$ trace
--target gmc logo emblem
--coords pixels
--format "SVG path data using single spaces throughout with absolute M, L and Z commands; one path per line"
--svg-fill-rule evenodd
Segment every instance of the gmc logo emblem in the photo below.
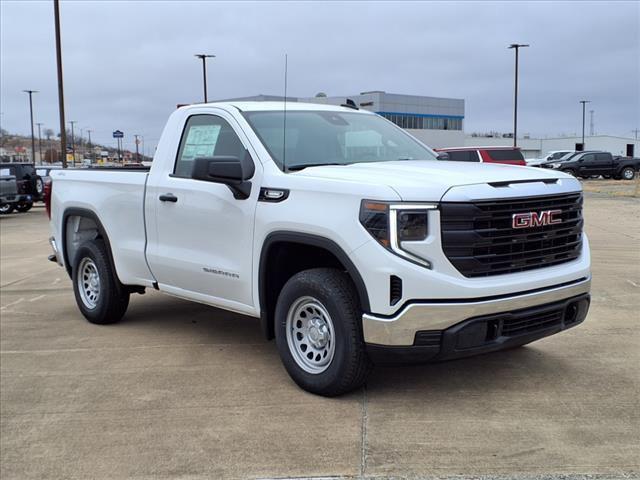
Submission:
M 562 210 L 549 210 L 545 211 L 537 212 L 517 213 L 512 215 L 512 228 L 517 229 L 538 227 L 548 225 L 558 224 L 562 222 L 562 219 L 558 217 L 562 212 Z

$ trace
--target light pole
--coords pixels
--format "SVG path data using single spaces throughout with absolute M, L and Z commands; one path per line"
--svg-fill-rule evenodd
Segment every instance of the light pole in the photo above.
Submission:
M 76 121 L 69 121 L 69 122 L 71 126 L 72 146 L 73 166 L 75 167 L 76 160 L 75 153 L 75 145 L 74 128 L 74 124 L 78 122 Z
M 38 123 L 35 124 L 38 126 L 38 144 L 39 148 L 38 150 L 39 152 L 40 162 L 41 166 L 43 162 L 42 151 L 41 131 L 41 127 L 43 124 L 38 122 Z
M 511 44 L 508 49 L 515 49 L 515 78 L 514 101 L 514 117 L 513 140 L 513 146 L 516 147 L 517 145 L 517 114 L 518 92 L 518 76 L 519 54 L 519 48 L 525 48 L 530 46 L 527 44 Z
M 582 104 L 582 149 L 584 150 L 585 146 L 585 142 L 584 137 L 585 139 L 585 108 L 587 103 L 592 103 L 588 100 L 581 100 L 578 102 Z
M 61 158 L 63 168 L 67 168 L 67 154 L 66 127 L 64 107 L 63 78 L 61 44 L 60 25 L 59 4 L 59 0 L 54 0 L 54 11 L 55 33 L 56 51 L 57 69 L 58 91 L 59 114 L 61 149 Z
M 88 137 L 88 146 L 90 155 L 91 163 L 93 164 L 94 162 L 94 158 L 91 141 L 91 134 L 92 130 L 91 129 L 87 129 Z
M 207 103 L 208 99 L 207 94 L 207 88 L 206 65 L 206 59 L 209 58 L 215 58 L 215 55 L 207 54 L 195 54 L 194 56 L 201 59 L 202 60 L 203 74 L 204 97 L 204 103 Z
M 139 164 L 140 161 L 139 148 L 139 141 L 138 137 L 141 135 L 135 134 L 134 135 L 135 139 L 136 155 L 136 160 Z
M 35 166 L 35 144 L 34 129 L 33 116 L 32 93 L 38 93 L 38 91 L 32 90 L 23 90 L 23 92 L 28 93 L 29 97 L 30 117 L 31 138 L 32 152 L 31 150 L 32 156 L 32 160 Z

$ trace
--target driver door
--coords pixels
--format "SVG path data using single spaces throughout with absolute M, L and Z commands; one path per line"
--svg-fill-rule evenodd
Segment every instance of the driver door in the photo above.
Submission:
M 244 157 L 247 151 L 248 142 L 237 125 L 232 127 L 233 119 L 211 114 L 196 114 L 187 118 L 172 172 L 167 172 L 149 180 L 147 202 L 155 202 L 155 229 L 149 229 L 148 262 L 161 290 L 181 296 L 243 312 L 252 307 L 252 256 L 255 209 L 258 197 L 260 168 L 255 170 L 250 198 L 236 199 L 227 185 L 190 178 L 194 159 L 201 157 L 228 156 Z

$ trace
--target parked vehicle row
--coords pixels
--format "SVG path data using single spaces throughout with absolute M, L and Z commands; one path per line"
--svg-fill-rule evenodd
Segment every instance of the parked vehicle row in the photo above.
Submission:
M 71 278 L 78 308 L 91 323 L 115 323 L 126 313 L 130 295 L 149 288 L 258 318 L 266 338 L 275 338 L 282 362 L 293 380 L 305 390 L 324 395 L 338 395 L 363 385 L 373 363 L 395 361 L 440 361 L 519 346 L 579 325 L 587 316 L 591 278 L 589 244 L 583 229 L 581 184 L 561 171 L 491 165 L 491 161 L 510 160 L 513 153 L 491 147 L 488 161 L 481 148 L 475 163 L 436 161 L 436 154 L 405 131 L 372 112 L 329 105 L 294 103 L 285 107 L 282 102 L 231 102 L 185 106 L 173 112 L 161 136 L 150 170 L 86 169 L 51 172 L 50 201 L 52 259 L 65 268 Z
M 453 147 L 436 149 L 439 153 L 438 160 L 484 163 L 499 163 L 559 170 L 577 177 L 588 178 L 600 176 L 617 179 L 632 180 L 640 169 L 640 158 L 613 156 L 610 152 L 596 151 L 571 151 L 565 150 L 549 152 L 544 158 L 527 160 L 525 161 L 519 148 L 515 147 Z
M 34 202 L 42 200 L 44 191 L 44 181 L 37 173 L 33 163 L 16 163 L 0 163 L 0 175 L 13 177 L 16 184 L 16 194 L 20 195 L 21 199 L 19 202 L 10 204 L 5 202 L 2 208 L 0 206 L 0 213 L 4 214 L 9 213 L 15 209 L 20 212 L 25 212 L 32 208 Z
M 547 162 L 541 165 L 542 168 L 559 170 L 566 173 L 583 178 L 589 178 L 593 176 L 602 176 L 605 178 L 632 180 L 640 168 L 640 158 L 613 156 L 610 152 L 594 151 L 585 151 L 581 152 L 577 152 L 569 157 L 558 162 Z

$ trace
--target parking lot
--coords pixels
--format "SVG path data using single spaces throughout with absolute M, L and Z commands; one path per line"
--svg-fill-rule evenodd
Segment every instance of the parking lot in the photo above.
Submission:
M 516 478 L 595 475 L 599 478 L 636 478 L 640 470 L 640 198 L 631 197 L 635 182 L 609 182 L 616 187 L 629 184 L 629 191 L 607 193 L 607 182 L 587 182 L 585 212 L 593 259 L 592 309 L 584 325 L 523 348 L 448 363 L 375 369 L 365 389 L 340 398 L 326 399 L 303 392 L 290 380 L 280 362 L 274 343 L 263 340 L 258 321 L 149 291 L 143 296 L 133 296 L 127 315 L 119 325 L 99 326 L 86 323 L 75 305 L 70 281 L 63 269 L 48 261 L 48 227 L 44 208 L 0 218 L 1 478 L 280 478 L 326 476 L 339 478 L 446 477 L 477 475 Z

